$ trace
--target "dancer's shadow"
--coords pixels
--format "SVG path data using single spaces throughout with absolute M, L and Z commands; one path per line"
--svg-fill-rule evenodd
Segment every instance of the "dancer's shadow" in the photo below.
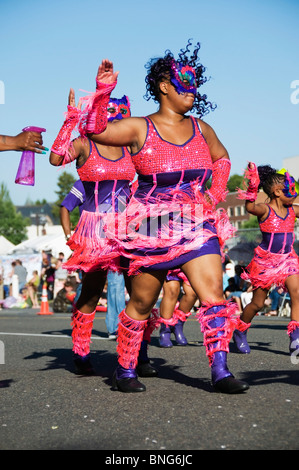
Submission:
M 63 369 L 76 375 L 82 377 L 87 377 L 76 374 L 76 369 L 74 363 L 71 349 L 54 348 L 46 352 L 41 352 L 35 351 L 28 356 L 24 357 L 25 360 L 37 360 L 44 357 L 48 357 L 48 361 L 45 367 L 38 369 L 40 371 L 45 371 L 59 369 Z M 95 370 L 95 376 L 106 377 L 110 377 L 112 371 L 116 367 L 117 359 L 115 354 L 113 354 L 106 350 L 99 350 L 95 351 L 91 351 L 90 354 L 91 361 Z
M 10 386 L 14 381 L 13 379 L 7 379 L 5 380 L 0 380 L 0 388 L 9 388 Z

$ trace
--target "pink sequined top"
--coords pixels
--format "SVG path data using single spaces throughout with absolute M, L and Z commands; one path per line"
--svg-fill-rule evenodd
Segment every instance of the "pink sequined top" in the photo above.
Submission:
M 147 135 L 143 146 L 138 153 L 132 155 L 132 160 L 138 174 L 148 175 L 158 173 L 170 172 L 203 168 L 212 170 L 212 161 L 208 146 L 200 130 L 197 122 L 194 117 L 190 116 L 192 121 L 193 131 L 191 138 L 181 145 L 174 144 L 164 140 L 159 134 L 154 124 L 149 118 L 145 118 L 147 121 Z
M 263 232 L 278 233 L 293 232 L 295 223 L 296 216 L 293 207 L 289 206 L 287 209 L 287 215 L 283 218 L 277 215 L 273 208 L 268 204 L 269 212 L 265 220 L 259 223 L 261 231 Z
M 294 240 L 294 229 L 296 216 L 293 207 L 289 206 L 287 209 L 287 215 L 283 218 L 277 215 L 273 208 L 269 204 L 269 213 L 264 221 L 259 222 L 260 228 L 263 235 L 263 239 L 260 247 L 266 250 L 276 253 L 285 253 L 291 251 Z
M 93 182 L 111 180 L 124 180 L 133 181 L 136 172 L 129 152 L 126 148 L 122 148 L 122 156 L 116 160 L 110 160 L 102 156 L 99 152 L 94 142 L 90 141 L 90 153 L 88 158 L 84 164 L 80 167 L 77 167 L 77 171 L 79 176 L 82 181 L 89 181 Z

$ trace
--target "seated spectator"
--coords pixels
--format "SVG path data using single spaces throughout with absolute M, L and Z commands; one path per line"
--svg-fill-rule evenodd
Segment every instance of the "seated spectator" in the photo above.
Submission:
M 64 285 L 64 288 L 59 291 L 54 299 L 53 304 L 53 310 L 55 313 L 72 312 L 73 304 L 76 294 L 72 282 L 68 281 L 66 281 Z
M 269 298 L 271 299 L 271 311 L 270 311 L 264 315 L 266 316 L 277 316 L 278 314 L 278 309 L 281 303 L 284 293 L 284 292 L 283 288 L 279 288 L 275 287 L 275 288 L 271 290 L 269 294 Z
M 242 292 L 238 291 L 238 287 L 236 284 L 235 279 L 234 277 L 230 277 L 228 280 L 228 285 L 224 290 L 224 294 L 227 299 L 232 299 L 238 306 L 239 312 L 241 313 L 242 311 L 242 307 L 240 297 L 241 293 Z
M 27 288 L 28 296 L 30 299 L 32 304 L 32 308 L 39 308 L 38 300 L 37 295 L 38 289 L 40 282 L 40 278 L 37 270 L 33 270 L 33 276 L 28 282 L 26 286 Z
M 63 253 L 59 253 L 59 256 L 56 262 L 55 267 L 54 291 L 53 296 L 54 294 L 54 299 L 55 298 L 57 294 L 64 286 L 64 284 L 68 277 L 68 271 L 62 267 L 64 261 L 61 255 L 63 256 Z

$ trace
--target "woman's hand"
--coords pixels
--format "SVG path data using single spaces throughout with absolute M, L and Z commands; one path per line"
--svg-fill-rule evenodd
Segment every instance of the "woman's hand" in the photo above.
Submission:
M 74 89 L 71 88 L 69 93 L 68 100 L 68 105 L 79 110 L 81 110 L 82 104 L 81 100 L 79 98 L 78 106 L 76 106 L 75 98 L 75 94 Z
M 116 82 L 119 72 L 114 72 L 113 69 L 113 62 L 112 62 L 107 59 L 103 59 L 98 69 L 97 75 L 96 77 L 96 81 L 99 82 L 108 84 Z

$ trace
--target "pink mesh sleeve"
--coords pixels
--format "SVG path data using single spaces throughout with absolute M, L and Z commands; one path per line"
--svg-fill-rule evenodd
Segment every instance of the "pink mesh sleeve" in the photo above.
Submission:
M 109 102 L 111 93 L 115 87 L 117 83 L 117 81 L 111 84 L 102 83 L 97 80 L 96 83 L 97 84 L 96 91 L 85 97 L 81 98 L 81 100 L 84 104 L 84 109 L 81 116 L 79 126 L 79 133 L 83 136 L 89 133 L 99 134 L 104 131 L 107 126 L 107 109 Z
M 212 184 L 210 189 L 206 191 L 208 195 L 213 201 L 213 205 L 217 205 L 220 201 L 224 201 L 227 193 L 227 189 L 226 189 L 231 167 L 231 163 L 229 159 L 225 158 L 221 158 L 213 162 L 212 171 Z
M 244 175 L 244 178 L 248 180 L 248 184 L 246 186 L 246 182 L 245 179 L 243 184 L 244 188 L 243 190 L 237 188 L 238 196 L 239 199 L 244 199 L 252 202 L 256 200 L 257 195 L 260 182 L 260 179 L 258 173 L 257 167 L 256 165 L 252 163 L 253 167 L 254 168 L 249 168 L 249 165 L 247 168 Z
M 56 154 L 64 156 L 64 163 L 67 163 L 72 160 L 69 154 L 69 150 L 72 138 L 72 133 L 79 121 L 80 117 L 80 110 L 72 106 L 68 106 L 68 110 L 65 114 L 65 120 L 52 146 L 51 151 Z

